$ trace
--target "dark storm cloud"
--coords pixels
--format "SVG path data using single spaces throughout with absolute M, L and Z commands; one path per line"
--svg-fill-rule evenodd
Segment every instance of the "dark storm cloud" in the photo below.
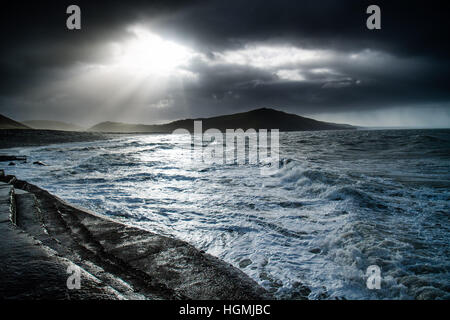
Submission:
M 1 11 L 0 32 L 2 36 L 2 52 L 0 56 L 0 113 L 7 112 L 9 116 L 31 118 L 39 114 L 41 119 L 54 114 L 61 118 L 65 115 L 83 121 L 90 119 L 104 98 L 100 95 L 90 97 L 77 90 L 77 96 L 50 90 L 38 96 L 29 94 L 30 90 L 43 90 L 72 76 L 72 71 L 80 64 L 104 64 L 107 55 L 105 44 L 130 37 L 126 27 L 137 23 L 147 26 L 157 34 L 191 48 L 205 56 L 191 60 L 184 68 L 196 75 L 196 81 L 185 81 L 182 93 L 178 87 L 158 96 L 170 102 L 170 107 L 151 109 L 151 118 L 142 118 L 142 110 L 136 111 L 136 119 L 148 122 L 190 116 L 214 115 L 264 106 L 300 113 L 313 113 L 379 109 L 388 107 L 437 105 L 448 109 L 450 100 L 448 86 L 450 82 L 448 9 L 445 1 L 416 2 L 412 1 L 238 1 L 135 1 L 18 1 Z M 244 64 L 225 58 L 228 51 L 246 50 L 251 46 L 295 47 L 307 50 L 328 50 L 332 57 L 317 61 L 286 62 L 277 66 Z M 74 2 L 82 8 L 82 31 L 70 32 L 65 27 L 66 7 Z M 374 3 L 382 8 L 382 30 L 370 31 L 365 27 L 367 6 Z M 130 96 L 127 100 L 127 109 L 136 104 Z M 351 60 L 350 55 L 360 54 L 363 60 Z M 109 114 L 112 120 L 117 120 L 123 113 Z M 149 100 L 149 109 L 161 101 Z
M 293 1 L 289 0 L 267 1 L 252 0 L 242 1 L 209 1 L 196 4 L 185 10 L 176 11 L 160 18 L 161 27 L 160 31 L 169 35 L 176 36 L 182 31 L 191 39 L 206 49 L 223 49 L 244 44 L 250 41 L 260 41 L 289 42 L 305 47 L 331 47 L 348 51 L 371 47 L 375 47 L 381 50 L 388 50 L 397 54 L 414 55 L 429 55 L 447 58 L 448 48 L 448 6 L 445 1 L 432 1 L 425 3 L 421 1 L 377 1 L 353 0 L 347 1 L 325 0 L 317 1 L 313 0 Z M 366 27 L 366 7 L 376 2 L 382 9 L 382 30 L 369 33 Z

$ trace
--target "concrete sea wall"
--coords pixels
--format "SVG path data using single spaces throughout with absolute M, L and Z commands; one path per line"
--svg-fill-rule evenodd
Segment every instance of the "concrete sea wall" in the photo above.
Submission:
M 270 295 L 254 281 L 238 269 L 217 258 L 198 250 L 186 242 L 123 224 L 108 218 L 72 205 L 36 186 L 7 175 L 0 171 L 0 249 L 0 298 L 7 299 L 224 299 L 271 299 Z M 68 277 L 67 268 L 74 265 L 81 270 L 80 289 L 68 289 L 66 283 Z

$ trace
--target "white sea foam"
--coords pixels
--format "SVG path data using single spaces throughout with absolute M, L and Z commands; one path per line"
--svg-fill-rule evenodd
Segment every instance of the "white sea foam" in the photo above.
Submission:
M 299 282 L 311 289 L 310 298 L 378 298 L 450 298 L 450 261 L 448 252 L 450 199 L 450 131 L 414 130 L 410 131 L 363 131 L 284 133 L 280 135 L 280 170 L 272 176 L 260 176 L 258 165 L 217 165 L 195 164 L 179 155 L 191 143 L 187 136 L 153 135 L 125 136 L 107 141 L 68 144 L 10 150 L 6 153 L 28 155 L 28 162 L 11 167 L 2 165 L 7 172 L 36 184 L 71 202 L 145 228 L 180 238 L 229 262 L 241 269 L 280 298 L 296 298 L 302 289 Z M 375 264 L 381 268 L 383 278 L 380 290 L 367 290 L 365 279 L 366 267 Z M 47 163 L 47 167 L 37 167 L 31 163 L 37 160 Z

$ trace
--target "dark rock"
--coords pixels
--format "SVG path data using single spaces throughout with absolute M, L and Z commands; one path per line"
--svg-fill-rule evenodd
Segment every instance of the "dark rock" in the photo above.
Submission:
M 295 282 L 293 285 L 293 294 L 292 298 L 295 299 L 307 299 L 311 291 L 308 287 L 299 282 Z
M 7 165 L 11 166 L 15 166 L 16 164 L 13 162 L 11 162 Z
M 17 180 L 15 176 L 11 175 L 7 175 L 3 177 L 2 176 L 2 181 L 7 183 L 9 184 L 13 184 Z
M 25 161 L 27 160 L 26 156 L 22 156 L 4 155 L 0 155 L 0 162 L 13 161 Z
M 290 300 L 308 300 L 311 293 L 311 290 L 300 282 L 294 282 L 291 287 L 288 291 L 281 294 L 280 297 L 281 299 Z
M 40 161 L 34 161 L 33 164 L 43 166 L 48 166 L 46 164 Z
M 321 300 L 326 300 L 330 298 L 330 297 L 327 291 L 326 287 L 323 286 L 321 292 L 317 295 L 316 299 Z
M 249 265 L 253 263 L 252 262 L 250 259 L 245 259 L 239 262 L 239 267 L 241 268 L 245 268 Z
M 273 281 L 273 279 L 271 277 L 270 278 L 266 272 L 261 272 L 259 276 L 261 280 Z

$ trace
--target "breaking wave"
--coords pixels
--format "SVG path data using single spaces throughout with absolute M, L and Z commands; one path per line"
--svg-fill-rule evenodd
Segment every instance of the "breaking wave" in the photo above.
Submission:
M 156 135 L 123 136 L 105 141 L 17 149 L 16 153 L 28 156 L 29 162 L 6 168 L 8 172 L 41 186 L 71 202 L 135 225 L 188 241 L 197 247 L 219 257 L 241 269 L 280 299 L 294 299 L 307 294 L 312 299 L 450 299 L 450 256 L 448 247 L 450 223 L 450 130 L 382 130 L 378 131 L 299 132 L 281 133 L 280 170 L 271 176 L 261 176 L 256 165 L 194 165 L 180 155 L 188 140 L 182 136 Z M 380 290 L 369 290 L 366 285 L 366 268 L 374 264 L 381 268 L 382 281 Z M 38 168 L 32 165 L 33 160 L 44 161 L 48 166 Z

